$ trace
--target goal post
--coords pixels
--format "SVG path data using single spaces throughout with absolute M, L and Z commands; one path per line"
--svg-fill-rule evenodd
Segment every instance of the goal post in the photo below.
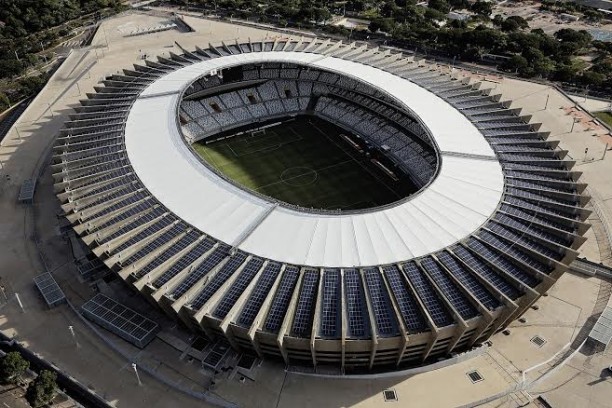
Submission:
M 266 129 L 264 128 L 260 129 L 259 129 L 251 131 L 251 135 L 252 137 L 261 136 L 266 134 Z

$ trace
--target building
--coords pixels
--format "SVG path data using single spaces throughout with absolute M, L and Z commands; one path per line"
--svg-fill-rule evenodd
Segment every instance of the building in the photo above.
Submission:
M 171 315 L 210 338 L 225 338 L 235 349 L 295 365 L 332 365 L 347 371 L 386 370 L 429 362 L 483 342 L 523 313 L 565 272 L 584 239 L 587 197 L 567 154 L 516 109 L 477 85 L 389 50 L 320 39 L 276 40 L 214 45 L 160 58 L 106 78 L 72 115 L 56 144 L 53 165 L 57 195 L 74 229 L 108 267 Z M 296 114 L 315 115 L 350 130 L 374 146 L 383 146 L 388 158 L 416 185 L 416 192 L 389 205 L 357 211 L 337 212 L 297 207 L 246 191 L 201 165 L 189 149 L 191 143 L 249 125 Z

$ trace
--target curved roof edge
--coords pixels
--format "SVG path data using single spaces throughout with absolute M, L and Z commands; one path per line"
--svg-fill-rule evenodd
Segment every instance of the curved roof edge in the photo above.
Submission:
M 355 62 L 317 54 L 296 52 L 261 52 L 227 56 L 197 63 L 165 75 L 147 87 L 133 105 L 126 124 L 125 143 L 130 162 L 141 181 L 159 201 L 180 218 L 217 239 L 256 255 L 288 263 L 325 267 L 368 266 L 400 262 L 434 252 L 465 238 L 484 224 L 497 208 L 503 194 L 504 182 L 501 166 L 487 141 L 468 119 L 448 103 L 431 92 L 403 78 L 377 68 Z M 290 62 L 332 71 L 363 81 L 393 96 L 415 114 L 427 127 L 441 151 L 442 162 L 438 177 L 421 193 L 396 206 L 357 214 L 310 214 L 278 206 L 248 193 L 222 179 L 199 162 L 184 143 L 177 125 L 176 112 L 182 90 L 198 78 L 214 70 L 253 62 Z

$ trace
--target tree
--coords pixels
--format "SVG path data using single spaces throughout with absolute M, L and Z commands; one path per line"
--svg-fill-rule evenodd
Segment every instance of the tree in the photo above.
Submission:
M 512 71 L 517 72 L 524 69 L 529 65 L 527 59 L 520 55 L 513 55 L 511 58 L 503 62 L 499 67 L 501 70 L 512 72 Z
M 501 29 L 504 31 L 516 31 L 520 29 L 524 29 L 529 27 L 528 22 L 523 18 L 519 16 L 509 16 L 501 25 Z
M 586 19 L 592 22 L 599 22 L 603 19 L 604 15 L 603 13 L 597 10 L 592 9 L 588 9 L 584 11 L 584 15 Z
M 26 370 L 29 368 L 29 362 L 24 359 L 19 352 L 8 352 L 0 361 L 0 381 L 7 383 L 13 383 L 18 381 Z M 8 103 L 8 99 L 5 94 L 0 94 L 5 97 Z
M 606 77 L 606 76 L 601 73 L 592 71 L 585 71 L 579 79 L 584 84 L 588 86 L 599 86 L 605 81 Z
M 579 30 L 579 31 L 568 28 L 564 28 L 556 32 L 554 35 L 562 44 L 566 44 L 572 49 L 579 50 L 579 49 L 588 47 L 591 43 L 592 37 L 587 31 L 583 30 Z
M 0 112 L 1 112 L 9 108 L 10 106 L 10 101 L 6 94 L 0 92 Z
M 496 14 L 492 20 L 492 23 L 496 26 L 500 28 L 504 21 L 504 20 L 502 15 L 498 14 L 497 15 Z
M 446 20 L 446 14 L 436 9 L 432 8 L 427 8 L 424 15 L 428 20 L 435 21 L 442 21 L 442 22 Z
M 369 30 L 374 33 L 379 31 L 389 33 L 393 32 L 394 25 L 394 21 L 389 18 L 379 18 L 371 21 L 368 27 Z
M 559 64 L 556 68 L 552 79 L 556 81 L 567 82 L 573 82 L 577 73 L 577 69 L 574 65 L 564 64 Z
M 55 372 L 44 370 L 42 370 L 35 380 L 30 383 L 25 394 L 26 399 L 33 408 L 38 408 L 49 404 L 55 396 L 57 392 L 57 387 L 56 380 L 57 376 Z
M 327 8 L 315 8 L 314 11 L 314 20 L 317 22 L 321 22 L 325 23 L 327 20 L 331 19 L 332 15 L 331 14 Z
M 471 10 L 476 13 L 483 16 L 488 17 L 491 15 L 493 10 L 490 2 L 487 2 L 478 0 L 471 6 Z
M 23 71 L 24 67 L 21 61 L 17 61 L 17 60 L 13 58 L 11 59 L 0 59 L 0 78 L 9 78 L 13 76 L 19 75 Z
M 455 10 L 466 9 L 470 6 L 468 1 L 466 0 L 448 0 L 449 5 Z
M 445 14 L 446 14 L 450 11 L 450 7 L 449 2 L 448 4 L 446 0 L 429 0 L 428 5 L 428 7 L 439 11 Z

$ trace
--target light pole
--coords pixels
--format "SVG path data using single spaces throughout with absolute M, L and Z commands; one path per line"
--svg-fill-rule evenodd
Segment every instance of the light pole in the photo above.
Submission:
M 72 325 L 69 325 L 68 328 L 75 343 L 75 345 L 78 349 L 79 345 L 79 344 L 76 338 L 76 335 L 74 329 Z
M 132 363 L 131 365 L 135 373 L 138 383 L 139 386 L 141 386 L 143 385 L 140 379 L 139 373 L 138 372 L 136 363 Z
M 15 293 L 15 297 L 21 309 L 22 313 L 25 313 L 25 310 L 22 302 L 18 294 L 19 293 Z
M 570 131 L 570 133 L 573 133 L 574 127 L 577 121 L 574 117 Z
M 545 104 L 544 110 L 546 110 L 548 105 L 550 94 L 547 94 L 547 96 Z

